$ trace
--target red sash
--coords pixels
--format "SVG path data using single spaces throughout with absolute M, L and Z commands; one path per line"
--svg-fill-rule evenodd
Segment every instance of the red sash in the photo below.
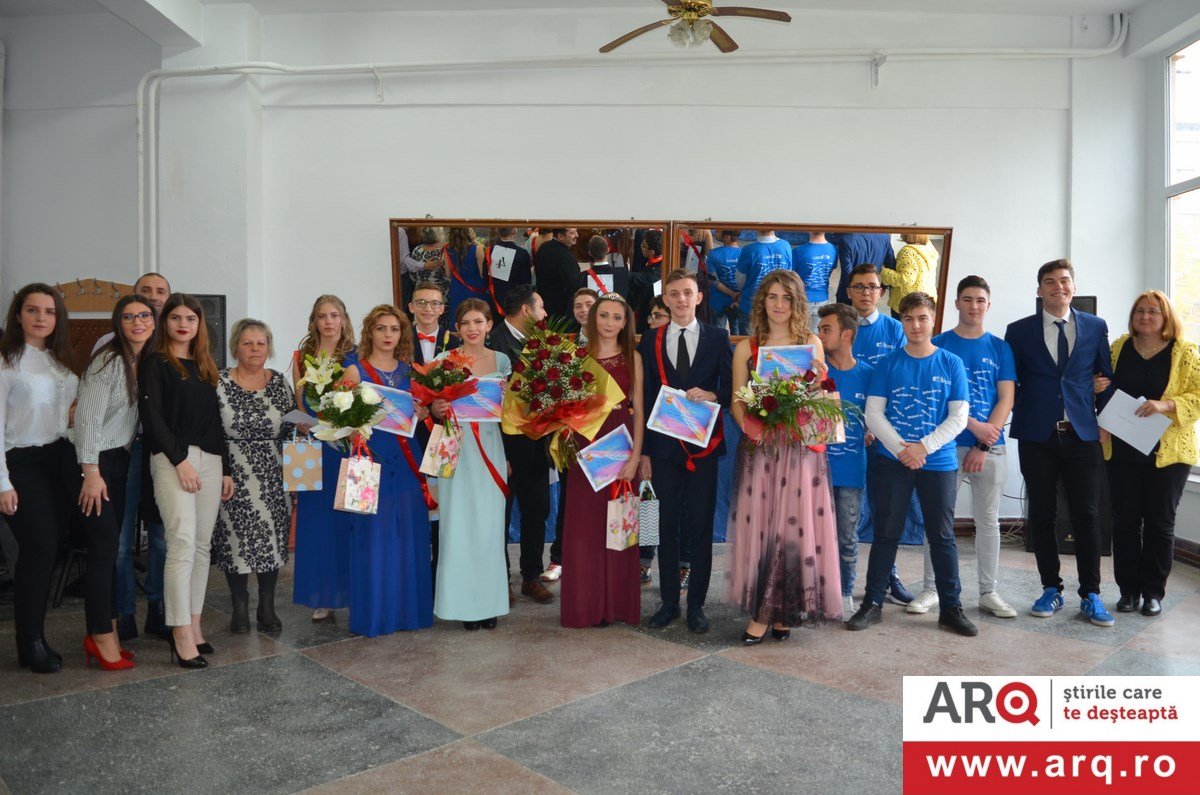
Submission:
M 706 273 L 706 260 L 703 251 L 696 245 L 691 237 L 686 231 L 680 230 L 684 243 L 697 255 L 698 261 L 698 271 Z
M 491 271 L 491 249 L 485 246 L 485 270 L 488 290 L 494 307 L 499 317 L 504 319 L 505 315 L 504 310 L 497 298 L 494 287 L 494 280 Z
M 395 435 L 397 441 L 409 467 L 414 476 L 419 482 L 425 504 L 429 510 L 436 510 L 438 506 L 432 495 L 428 486 L 426 475 L 421 472 L 413 454 L 407 438 Z M 366 374 L 371 381 L 379 385 L 384 385 L 378 370 L 364 358 L 360 360 Z
M 694 460 L 706 457 L 712 453 L 723 440 L 723 422 L 718 422 L 707 446 L 699 453 L 693 453 L 685 442 L 677 440 L 687 456 L 686 469 L 695 472 Z M 669 386 L 665 370 L 663 351 L 665 346 L 665 339 L 666 331 L 670 324 L 669 323 L 659 328 L 655 343 L 656 361 L 662 386 Z
M 597 290 L 601 296 L 605 295 L 609 291 L 594 269 L 589 267 L 586 272 L 592 280 L 595 285 Z
M 486 292 L 486 288 L 481 288 L 475 287 L 467 283 L 459 273 L 450 255 L 448 245 L 444 245 L 442 249 L 443 258 L 446 264 L 448 273 L 465 288 L 472 292 L 481 294 Z M 489 273 L 489 281 L 490 279 L 490 271 Z

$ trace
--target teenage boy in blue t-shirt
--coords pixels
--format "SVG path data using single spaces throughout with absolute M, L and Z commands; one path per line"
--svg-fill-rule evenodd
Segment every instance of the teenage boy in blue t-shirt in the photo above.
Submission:
M 882 443 L 882 452 L 874 461 L 875 534 L 868 562 L 866 589 L 863 604 L 846 625 L 849 630 L 863 630 L 882 621 L 882 603 L 912 494 L 915 490 L 921 506 L 940 602 L 939 627 L 968 637 L 978 634 L 976 626 L 962 613 L 957 551 L 953 531 L 957 462 L 954 440 L 967 426 L 969 390 L 965 368 L 960 358 L 937 347 L 930 341 L 937 307 L 932 297 L 916 291 L 904 297 L 899 308 L 908 344 L 876 365 L 868 391 L 866 418 L 869 431 Z
M 803 282 L 810 307 L 820 307 L 830 302 L 829 290 L 830 276 L 838 261 L 837 247 L 826 241 L 825 232 L 811 232 L 808 241 L 793 248 L 792 255 L 792 266 Z M 819 318 L 818 312 L 813 310 L 814 329 Z
M 872 440 L 860 417 L 851 416 L 845 421 L 845 443 L 826 445 L 838 536 L 842 590 L 843 616 L 847 620 L 856 610 L 852 597 L 858 554 L 857 529 L 866 471 L 866 447 Z M 822 306 L 818 311 L 818 336 L 824 349 L 830 377 L 835 383 L 843 405 L 852 404 L 861 411 L 865 410 L 866 397 L 873 366 L 854 357 L 852 348 L 857 328 L 857 314 L 846 304 L 835 303 Z
M 933 344 L 958 356 L 965 364 L 969 385 L 969 412 L 967 428 L 956 439 L 959 468 L 957 488 L 968 482 L 971 493 L 978 567 L 979 608 L 1002 618 L 1014 618 L 1017 612 L 997 592 L 1000 547 L 999 504 L 1007 474 L 1004 426 L 1012 409 L 1015 394 L 1016 370 L 1012 350 L 1005 340 L 984 330 L 983 323 L 990 306 L 990 287 L 982 277 L 971 275 L 958 282 L 955 306 L 960 315 L 957 327 L 933 337 Z M 923 613 L 938 602 L 931 559 L 927 548 L 925 555 L 924 590 L 907 608 L 908 612 Z
M 723 326 L 727 320 L 729 331 L 736 334 L 745 334 L 745 327 L 737 328 L 738 309 L 737 302 L 740 295 L 737 277 L 737 267 L 741 251 L 738 241 L 739 230 L 720 230 L 721 245 L 708 252 L 706 262 L 710 277 L 711 296 L 709 301 L 714 325 Z
M 752 300 L 759 286 L 768 273 L 774 270 L 792 268 L 791 244 L 775 236 L 774 230 L 757 235 L 756 241 L 741 248 L 737 269 L 747 277 L 738 302 L 740 314 L 748 319 L 750 315 Z

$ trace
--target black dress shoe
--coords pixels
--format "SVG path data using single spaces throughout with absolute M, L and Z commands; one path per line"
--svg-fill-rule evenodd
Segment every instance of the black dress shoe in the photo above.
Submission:
M 1141 610 L 1142 615 L 1149 617 L 1158 616 L 1161 612 L 1162 608 L 1159 599 L 1151 597 L 1146 597 L 1142 605 Z
M 1138 612 L 1140 599 L 1137 595 L 1122 595 L 1118 601 L 1116 607 L 1116 611 L 1124 613 Z
M 939 627 L 963 636 L 972 637 L 978 635 L 978 629 L 965 615 L 960 605 L 945 608 L 940 611 L 938 623 Z
M 678 605 L 673 605 L 663 604 L 655 614 L 650 619 L 646 624 L 652 628 L 663 628 L 667 626 L 680 615 L 680 609 Z
M 61 657 L 48 646 L 43 638 L 39 638 L 27 644 L 25 656 L 28 667 L 33 673 L 58 673 L 62 667 Z
M 747 646 L 758 645 L 763 641 L 765 634 L 756 636 L 753 635 L 747 631 L 742 635 L 742 643 Z
M 492 617 L 479 622 L 479 625 L 484 629 L 492 630 L 496 628 L 498 623 L 498 617 Z
M 209 642 L 204 642 L 197 645 L 197 649 L 200 654 L 215 654 L 215 649 Z
M 698 634 L 702 634 L 708 632 L 710 627 L 709 622 L 700 606 L 696 608 L 688 611 L 687 620 L 688 629 L 692 632 Z
M 475 621 L 463 621 L 462 624 L 464 629 L 470 631 L 474 631 L 480 629 L 481 622 Z
M 851 631 L 859 631 L 867 629 L 871 625 L 881 623 L 882 619 L 882 610 L 881 606 L 865 600 L 861 605 L 858 610 L 845 624 L 846 628 Z
M 126 641 L 136 639 L 139 634 L 137 626 L 136 617 L 132 615 L 120 615 L 117 619 L 117 630 L 119 641 Z
M 163 601 L 150 601 L 147 605 L 147 614 L 144 629 L 145 635 L 154 636 L 165 640 L 171 633 L 171 628 L 167 625 L 165 617 L 165 605 Z
M 787 640 L 790 636 L 790 629 L 780 629 L 772 628 L 771 631 L 773 638 L 777 641 L 782 641 Z

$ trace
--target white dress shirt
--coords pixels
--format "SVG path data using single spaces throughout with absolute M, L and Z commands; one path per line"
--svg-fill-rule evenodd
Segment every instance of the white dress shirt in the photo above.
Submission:
M 423 340 L 418 337 L 418 343 L 422 352 L 422 361 L 428 363 L 432 361 L 436 354 L 436 348 L 437 340 L 442 332 L 442 328 L 437 326 L 432 334 L 426 336 L 434 336 L 434 341 Z M 415 333 L 420 334 L 425 334 L 421 330 L 414 325 Z
M 673 367 L 677 367 L 676 359 L 679 334 L 683 332 L 685 342 L 688 352 L 689 363 L 694 365 L 698 345 L 699 333 L 699 320 L 694 317 L 690 324 L 685 327 L 679 325 L 673 320 L 670 324 L 666 335 L 667 355 Z
M 69 416 L 69 408 L 75 397 L 78 384 L 77 376 L 57 363 L 50 353 L 26 344 L 23 352 L 15 367 L 0 363 L 0 426 L 3 430 L 5 452 L 14 448 L 46 445 L 66 436 Z M 0 492 L 13 489 L 4 455 L 0 457 Z
M 877 307 L 869 316 L 860 316 L 858 320 L 858 326 L 869 326 L 874 324 L 879 318 L 880 314 Z
M 1058 328 L 1056 321 L 1065 320 L 1066 324 L 1064 328 L 1068 346 L 1068 355 L 1073 352 L 1076 336 L 1076 327 L 1074 313 L 1068 309 L 1065 317 L 1058 317 L 1043 309 L 1042 316 L 1044 327 L 1044 340 L 1052 360 L 1057 364 L 1058 338 Z
M 506 319 L 505 318 L 505 323 L 511 333 L 517 341 L 523 342 L 525 339 L 525 334 L 519 330 Z

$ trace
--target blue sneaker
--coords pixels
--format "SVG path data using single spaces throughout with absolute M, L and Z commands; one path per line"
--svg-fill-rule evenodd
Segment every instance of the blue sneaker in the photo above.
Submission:
M 1037 617 L 1050 617 L 1056 612 L 1062 609 L 1064 605 L 1064 601 L 1062 596 L 1058 589 L 1053 587 L 1047 587 L 1041 596 L 1035 602 L 1030 610 L 1031 615 Z
M 913 601 L 914 597 L 912 593 L 908 590 L 900 580 L 894 568 L 889 579 L 888 587 L 885 593 L 886 600 L 898 605 L 907 605 Z
M 1106 609 L 1099 595 L 1095 593 L 1090 593 L 1081 600 L 1081 613 L 1093 624 L 1097 626 L 1110 627 L 1115 624 L 1115 620 L 1111 613 Z

